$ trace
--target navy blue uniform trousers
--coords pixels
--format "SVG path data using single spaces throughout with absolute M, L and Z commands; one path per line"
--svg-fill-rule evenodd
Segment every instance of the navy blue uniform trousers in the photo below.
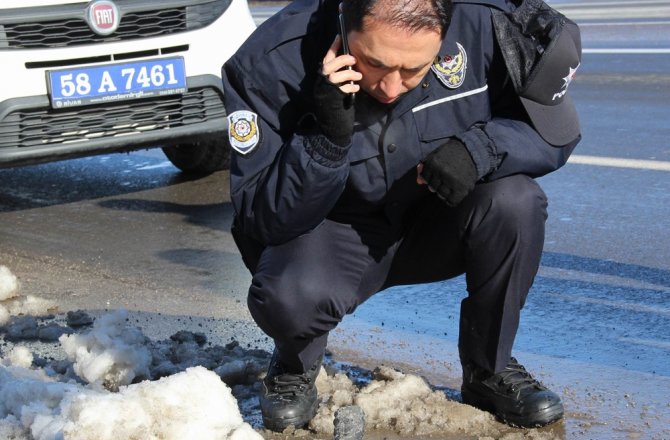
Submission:
M 503 370 L 510 358 L 519 323 L 520 312 L 538 269 L 543 247 L 547 202 L 545 194 L 534 180 L 526 176 L 517 175 L 477 185 L 457 208 L 449 208 L 436 196 L 429 197 L 416 209 L 402 234 L 392 233 L 383 220 L 367 221 L 355 225 L 326 220 L 313 230 L 281 245 L 265 247 L 254 255 L 240 248 L 253 276 L 248 298 L 250 312 L 261 329 L 274 340 L 284 365 L 298 371 L 309 368 L 325 348 L 329 331 L 335 328 L 342 319 L 372 295 L 390 286 L 440 281 L 465 273 L 468 293 L 460 307 L 459 350 L 462 364 L 474 363 L 493 372 Z M 427 320 L 432 311 L 426 309 Z

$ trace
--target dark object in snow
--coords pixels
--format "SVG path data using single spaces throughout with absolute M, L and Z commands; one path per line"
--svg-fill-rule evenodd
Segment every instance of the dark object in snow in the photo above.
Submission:
M 64 327 L 52 322 L 41 327 L 36 318 L 32 316 L 20 316 L 14 318 L 3 330 L 6 332 L 5 339 L 11 342 L 39 340 L 43 342 L 56 342 L 61 335 L 73 333 L 73 330 L 67 327 Z
M 66 322 L 68 326 L 74 328 L 92 325 L 94 321 L 92 317 L 85 312 L 81 310 L 75 311 L 68 311 L 66 317 Z
M 199 346 L 203 346 L 207 341 L 206 336 L 202 333 L 196 333 L 184 330 L 180 330 L 169 338 L 175 342 L 184 343 L 195 342 Z
M 5 337 L 7 341 L 14 342 L 24 340 L 36 340 L 38 337 L 38 324 L 36 319 L 31 316 L 20 316 L 14 318 L 5 328 L 6 333 Z
M 72 369 L 72 362 L 66 359 L 59 360 L 55 360 L 49 364 L 50 368 L 56 373 L 62 375 L 67 375 Z
M 150 372 L 152 380 L 156 380 L 163 377 L 167 377 L 182 371 L 179 367 L 167 360 L 165 360 L 155 366 L 151 366 L 151 372 Z
M 55 323 L 50 323 L 44 326 L 40 326 L 37 330 L 37 337 L 40 341 L 47 342 L 54 342 L 58 341 L 61 336 L 65 334 L 71 334 L 75 331 L 68 327 L 64 327 L 59 325 Z
M 334 426 L 334 440 L 362 440 L 363 438 L 365 427 L 365 416 L 363 410 L 358 406 L 347 406 L 338 409 L 335 413 Z
M 231 387 L 240 384 L 252 384 L 258 380 L 259 373 L 258 368 L 253 362 L 241 359 L 226 362 L 214 369 L 214 372 L 218 374 L 222 381 Z

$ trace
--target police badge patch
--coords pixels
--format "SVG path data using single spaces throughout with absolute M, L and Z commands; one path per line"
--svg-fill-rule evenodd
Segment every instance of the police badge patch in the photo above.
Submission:
M 464 82 L 467 68 L 467 53 L 461 44 L 457 42 L 459 53 L 455 55 L 445 55 L 441 57 L 438 56 L 431 67 L 431 69 L 442 83 L 448 88 L 455 89 L 461 86 Z
M 259 144 L 260 135 L 257 120 L 257 114 L 250 111 L 242 110 L 238 110 L 227 116 L 229 126 L 228 129 L 230 145 L 234 150 L 243 155 L 250 153 Z

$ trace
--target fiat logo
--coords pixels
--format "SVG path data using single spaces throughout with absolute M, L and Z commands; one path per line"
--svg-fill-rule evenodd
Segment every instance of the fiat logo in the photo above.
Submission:
M 88 23 L 93 32 L 99 35 L 104 36 L 112 34 L 118 28 L 120 21 L 120 14 L 117 5 L 108 0 L 95 0 L 90 2 L 87 8 L 86 13 Z

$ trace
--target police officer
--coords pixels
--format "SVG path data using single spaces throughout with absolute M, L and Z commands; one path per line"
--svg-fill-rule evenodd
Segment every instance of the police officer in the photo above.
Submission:
M 275 348 L 259 398 L 265 427 L 278 431 L 310 422 L 318 406 L 315 379 L 321 365 L 329 331 L 370 296 L 392 285 L 433 282 L 466 273 L 468 296 L 461 304 L 459 349 L 463 372 L 463 402 L 491 411 L 510 425 L 526 427 L 549 424 L 564 416 L 560 398 L 533 378 L 511 355 L 520 313 L 538 268 L 543 245 L 547 200 L 534 178 L 563 166 L 580 138 L 578 120 L 566 92 L 582 53 L 578 33 L 561 16 L 542 38 L 529 38 L 510 47 L 514 31 L 526 35 L 517 21 L 532 17 L 508 1 L 424 0 L 296 0 L 261 26 L 223 67 L 225 99 L 233 154 L 231 164 L 231 197 L 235 213 L 232 233 L 252 277 L 247 306 L 259 327 L 274 340 Z M 337 19 L 342 11 L 350 54 L 344 53 Z M 535 12 L 545 12 L 543 2 L 528 0 Z

